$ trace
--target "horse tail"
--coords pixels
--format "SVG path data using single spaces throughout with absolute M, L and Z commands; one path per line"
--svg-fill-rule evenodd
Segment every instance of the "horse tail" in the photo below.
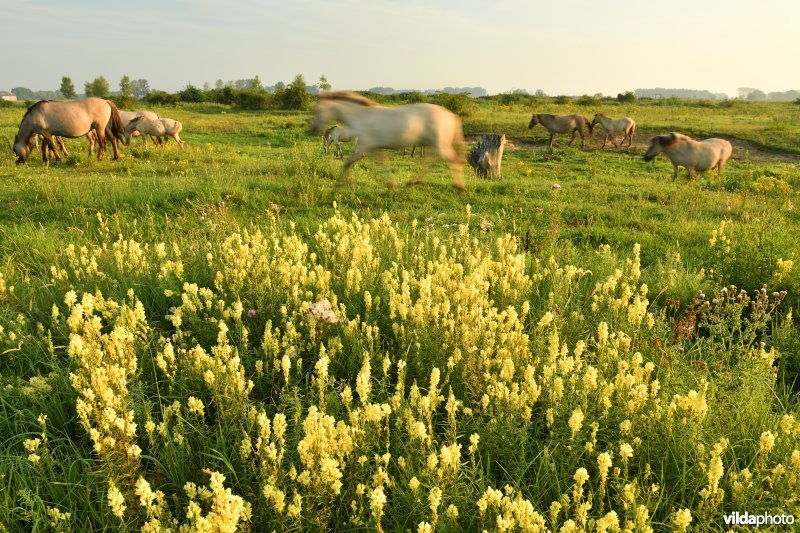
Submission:
M 120 114 L 118 109 L 114 103 L 109 100 L 105 100 L 109 105 L 111 109 L 111 130 L 115 137 L 121 140 L 125 139 L 124 138 L 124 128 Z

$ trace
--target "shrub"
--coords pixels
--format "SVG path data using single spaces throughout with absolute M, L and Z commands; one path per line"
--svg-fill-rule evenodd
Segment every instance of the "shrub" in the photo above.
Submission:
M 189 85 L 183 90 L 178 93 L 177 97 L 181 102 L 198 103 L 205 101 L 205 94 L 201 90 L 196 87 Z
M 571 99 L 568 96 L 564 95 L 560 95 L 553 98 L 553 102 L 558 105 L 566 105 L 570 103 L 571 103 Z
M 625 93 L 621 93 L 617 95 L 617 101 L 621 103 L 631 103 L 637 100 L 636 94 L 631 91 L 626 91 Z
M 430 102 L 446 108 L 456 114 L 463 117 L 468 116 L 472 112 L 473 104 L 469 96 L 465 93 L 454 94 L 446 93 L 439 93 L 430 98 Z
M 576 100 L 576 104 L 580 106 L 598 106 L 601 102 L 599 98 L 587 95 L 583 95 Z
M 163 91 L 152 91 L 145 97 L 145 101 L 151 104 L 158 105 L 175 105 L 178 101 L 178 96 L 174 94 Z
M 232 105 L 235 103 L 237 90 L 230 86 L 226 86 L 221 88 L 211 90 L 207 92 L 206 97 L 207 101 L 228 105 Z
M 249 89 L 236 91 L 234 95 L 234 103 L 236 107 L 247 110 L 264 110 L 270 108 L 270 95 L 263 91 Z

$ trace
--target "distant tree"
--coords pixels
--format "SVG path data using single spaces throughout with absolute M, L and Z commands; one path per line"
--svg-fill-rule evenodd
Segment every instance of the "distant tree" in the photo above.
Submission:
M 33 100 L 37 99 L 37 95 L 31 89 L 24 87 L 16 87 L 11 89 L 11 92 L 20 100 Z
M 547 95 L 542 89 L 538 89 L 534 92 L 534 96 L 541 98 L 546 97 Z
M 136 98 L 141 99 L 145 98 L 150 91 L 149 82 L 145 79 L 139 79 L 131 81 L 131 87 L 133 94 Z
M 204 82 L 203 86 L 203 90 L 204 92 L 208 92 L 209 91 L 211 87 L 209 82 Z
M 752 92 L 757 90 L 757 89 L 750 87 L 741 87 L 737 89 L 738 98 L 741 99 L 747 99 L 749 94 Z
M 222 79 L 217 79 L 215 86 L 216 89 L 222 89 L 225 85 L 225 84 Z
M 263 85 L 261 80 L 259 76 L 257 75 L 256 74 L 254 78 L 250 80 L 249 88 L 255 90 L 259 91 L 263 90 Z
M 623 103 L 628 103 L 635 102 L 637 98 L 635 93 L 631 91 L 627 91 L 624 93 L 619 93 L 616 98 L 618 102 Z
M 317 84 L 317 86 L 320 91 L 327 91 L 331 89 L 331 85 L 328 81 L 325 75 L 321 75 Z
M 274 90 L 276 93 L 281 91 L 285 90 L 286 86 L 284 82 L 278 81 L 274 86 Z
M 124 75 L 121 79 L 119 83 L 120 91 L 122 98 L 129 99 L 133 97 L 132 83 L 128 75 Z
M 750 92 L 747 95 L 746 99 L 748 100 L 755 101 L 759 101 L 766 100 L 766 95 L 763 91 L 756 89 L 755 89 Z
M 74 99 L 77 95 L 73 83 L 70 77 L 64 76 L 61 81 L 60 89 L 59 89 L 63 97 L 67 99 Z
M 304 77 L 300 74 L 298 74 L 288 88 L 281 92 L 280 100 L 283 108 L 286 109 L 306 109 L 309 105 L 310 99 Z
M 87 97 L 92 96 L 102 98 L 108 98 L 110 91 L 110 87 L 107 79 L 103 76 L 99 76 L 91 82 L 85 82 L 85 92 Z

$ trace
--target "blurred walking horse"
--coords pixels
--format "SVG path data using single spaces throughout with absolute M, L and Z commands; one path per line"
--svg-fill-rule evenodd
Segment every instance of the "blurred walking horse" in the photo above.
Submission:
M 450 168 L 456 188 L 463 190 L 463 133 L 460 119 L 446 108 L 431 104 L 416 104 L 394 107 L 384 107 L 369 99 L 351 91 L 322 92 L 311 126 L 311 132 L 317 135 L 328 122 L 337 121 L 345 123 L 359 142 L 345 163 L 341 179 L 345 179 L 353 164 L 366 155 L 380 148 L 403 148 L 417 145 L 433 147 Z

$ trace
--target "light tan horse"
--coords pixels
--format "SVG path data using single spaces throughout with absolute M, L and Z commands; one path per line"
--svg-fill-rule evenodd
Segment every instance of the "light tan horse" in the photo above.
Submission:
M 121 110 L 119 111 L 123 129 L 130 123 L 130 121 L 140 116 L 154 120 L 160 120 L 161 117 L 156 113 L 149 111 L 125 111 Z M 154 144 L 161 144 L 161 138 L 154 136 L 150 136 Z M 133 137 L 137 137 L 141 135 L 138 131 L 133 131 L 131 135 Z M 145 143 L 144 139 L 141 140 Z
M 129 144 L 132 134 L 137 131 L 142 135 L 142 140 L 146 145 L 146 135 L 155 136 L 166 140 L 170 136 L 178 143 L 182 150 L 184 149 L 184 144 L 180 138 L 179 134 L 182 130 L 182 123 L 176 120 L 162 117 L 156 120 L 142 116 L 140 116 L 131 120 L 125 128 L 125 136 L 126 144 Z
M 336 144 L 336 156 L 343 159 L 343 152 L 341 146 L 341 142 L 352 142 L 355 147 L 359 141 L 350 129 L 345 126 L 337 125 L 327 129 L 323 135 L 323 139 L 325 144 L 325 150 L 326 154 L 329 153 L 330 144 Z
M 590 125 L 593 127 L 599 123 L 605 131 L 603 144 L 601 149 L 605 147 L 610 136 L 616 148 L 621 147 L 627 138 L 629 141 L 629 148 L 632 144 L 636 126 L 635 121 L 629 117 L 625 117 L 617 119 L 613 119 L 601 113 L 596 113 Z M 621 135 L 623 136 L 619 144 L 614 141 L 614 135 Z
M 85 136 L 92 130 L 96 133 L 100 147 L 97 159 L 102 159 L 106 146 L 106 139 L 110 138 L 114 153 L 114 159 L 118 159 L 117 138 L 121 138 L 123 133 L 118 110 L 112 102 L 98 98 L 86 98 L 88 99 L 68 102 L 41 101 L 29 107 L 22 119 L 12 148 L 17 156 L 17 164 L 24 163 L 30 154 L 29 142 L 32 136 L 38 134 L 43 137 L 42 150 L 43 161 L 48 162 L 48 149 L 52 152 L 58 162 L 60 159 L 53 138 L 55 136 L 74 138 Z
M 658 154 L 663 153 L 668 157 L 674 166 L 673 181 L 677 178 L 679 166 L 685 167 L 687 173 L 687 178 L 691 176 L 692 170 L 703 171 L 715 168 L 721 176 L 722 167 L 732 155 L 732 146 L 729 141 L 717 138 L 712 138 L 701 141 L 696 141 L 683 134 L 673 132 L 668 134 L 654 137 L 651 141 L 648 149 L 644 156 L 645 161 L 652 161 Z
M 576 133 L 580 135 L 581 139 L 581 148 L 584 148 L 584 138 L 583 127 L 586 126 L 591 136 L 593 126 L 587 117 L 577 114 L 562 116 L 558 116 L 550 114 L 533 114 L 532 118 L 527 128 L 531 129 L 538 124 L 542 124 L 550 133 L 550 137 L 548 147 L 552 147 L 555 134 L 562 134 L 571 133 L 572 137 L 568 145 L 569 147 L 575 139 Z
M 416 145 L 434 147 L 440 156 L 449 166 L 457 188 L 463 190 L 463 132 L 459 116 L 440 106 L 426 103 L 392 107 L 384 107 L 369 99 L 351 91 L 322 92 L 311 126 L 312 133 L 318 134 L 325 124 L 333 121 L 344 122 L 358 139 L 357 147 L 345 163 L 341 179 L 345 179 L 352 165 L 364 156 L 381 148 L 402 148 Z

